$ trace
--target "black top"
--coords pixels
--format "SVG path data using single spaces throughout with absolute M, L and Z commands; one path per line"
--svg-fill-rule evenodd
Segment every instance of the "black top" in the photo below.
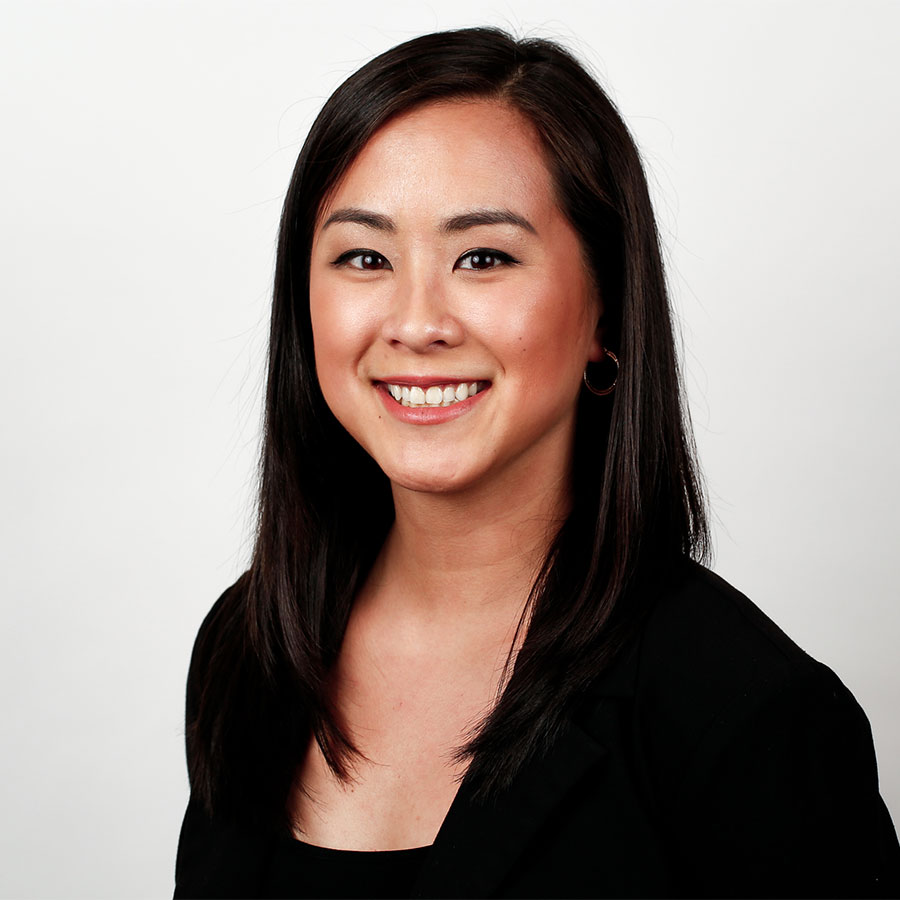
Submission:
M 385 851 L 354 851 L 324 848 L 283 837 L 276 842 L 261 888 L 261 896 L 272 898 L 391 898 L 408 898 L 430 847 Z
M 691 564 L 659 593 L 638 640 L 597 683 L 543 758 L 529 762 L 494 804 L 479 804 L 465 778 L 432 847 L 426 851 L 410 894 L 415 897 L 900 897 L 900 848 L 888 813 L 879 795 L 875 757 L 869 722 L 851 694 L 831 670 L 806 655 L 745 597 L 704 568 Z M 278 847 L 241 823 L 209 819 L 192 800 L 183 825 L 176 868 L 176 897 L 265 897 Z

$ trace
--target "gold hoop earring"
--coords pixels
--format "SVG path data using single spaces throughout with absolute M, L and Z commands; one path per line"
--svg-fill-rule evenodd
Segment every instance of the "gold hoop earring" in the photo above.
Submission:
M 617 382 L 619 370 L 619 363 L 616 355 L 605 347 L 603 350 L 605 356 L 609 358 L 616 365 L 615 374 L 611 384 L 608 387 L 601 389 L 594 387 L 589 380 L 587 369 L 586 367 L 583 374 L 583 380 L 585 385 L 590 392 L 597 396 L 606 396 L 613 392 Z

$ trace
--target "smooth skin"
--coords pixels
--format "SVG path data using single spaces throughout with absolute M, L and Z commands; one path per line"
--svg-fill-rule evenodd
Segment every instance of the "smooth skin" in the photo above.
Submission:
M 465 770 L 451 757 L 494 703 L 526 598 L 554 531 L 568 511 L 576 403 L 585 364 L 603 357 L 598 324 L 602 310 L 577 234 L 558 207 L 538 135 L 524 116 L 496 100 L 437 102 L 400 116 L 378 131 L 363 149 L 319 215 L 311 256 L 310 303 L 319 381 L 326 400 L 340 422 L 377 462 L 391 480 L 396 516 L 391 532 L 353 609 L 332 683 L 338 711 L 363 756 L 349 785 L 333 777 L 314 741 L 301 765 L 290 805 L 298 838 L 320 846 L 360 850 L 402 849 L 433 843 Z M 484 389 L 453 412 L 413 414 L 393 407 L 386 383 L 427 384 L 435 382 L 478 382 Z

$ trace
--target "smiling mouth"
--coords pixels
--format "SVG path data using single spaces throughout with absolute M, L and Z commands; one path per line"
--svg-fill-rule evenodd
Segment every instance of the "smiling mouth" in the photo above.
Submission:
M 418 408 L 434 408 L 450 406 L 465 400 L 484 390 L 490 382 L 481 381 L 471 382 L 447 383 L 421 387 L 417 385 L 382 383 L 392 398 L 399 404 L 405 407 Z

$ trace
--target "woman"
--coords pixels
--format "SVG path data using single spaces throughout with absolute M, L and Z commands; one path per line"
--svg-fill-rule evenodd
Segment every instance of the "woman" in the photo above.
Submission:
M 188 683 L 187 744 L 192 794 L 179 845 L 176 896 L 451 896 L 886 895 L 897 886 L 899 848 L 880 796 L 868 722 L 832 672 L 806 656 L 745 598 L 699 565 L 708 546 L 705 512 L 684 417 L 657 234 L 639 157 L 624 124 L 600 88 L 568 53 L 548 41 L 516 41 L 496 30 L 472 29 L 421 37 L 388 51 L 350 77 L 325 104 L 300 154 L 282 216 L 272 318 L 258 535 L 251 568 L 214 606 L 198 635 Z

